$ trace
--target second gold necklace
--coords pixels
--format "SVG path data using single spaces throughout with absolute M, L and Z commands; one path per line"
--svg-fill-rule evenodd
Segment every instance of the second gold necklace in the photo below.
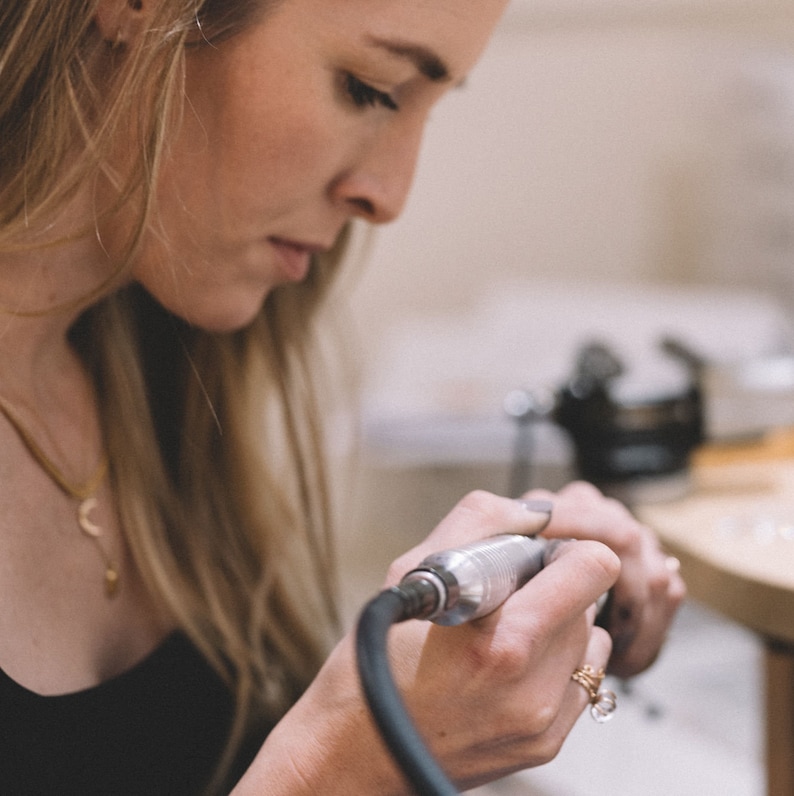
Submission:
M 95 494 L 106 474 L 108 465 L 107 458 L 104 454 L 95 471 L 86 483 L 81 485 L 70 484 L 60 470 L 44 452 L 21 422 L 13 409 L 4 399 L 0 398 L 0 410 L 15 430 L 33 458 L 65 495 L 80 502 L 77 511 L 77 521 L 81 531 L 96 545 L 105 566 L 104 585 L 106 595 L 112 598 L 119 590 L 119 568 L 104 548 L 101 541 L 103 530 L 92 521 L 90 516 L 97 503 Z

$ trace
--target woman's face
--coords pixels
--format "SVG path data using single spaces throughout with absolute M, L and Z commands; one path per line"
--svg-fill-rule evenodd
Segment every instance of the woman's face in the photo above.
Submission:
M 176 139 L 168 146 L 158 188 L 158 227 L 149 233 L 133 276 L 171 311 L 207 329 L 231 330 L 249 323 L 273 287 L 305 277 L 312 253 L 329 249 L 352 216 L 380 224 L 396 218 L 406 200 L 428 112 L 442 94 L 462 81 L 479 56 L 507 0 L 282 0 L 259 22 L 219 45 L 198 47 L 187 55 L 185 118 Z

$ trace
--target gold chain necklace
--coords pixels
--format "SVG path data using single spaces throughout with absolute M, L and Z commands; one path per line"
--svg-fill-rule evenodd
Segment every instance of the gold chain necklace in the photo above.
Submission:
M 101 540 L 103 529 L 91 521 L 90 514 L 97 504 L 95 493 L 107 473 L 108 463 L 106 455 L 103 456 L 95 471 L 86 483 L 81 485 L 70 484 L 56 465 L 44 452 L 21 422 L 13 409 L 4 399 L 0 398 L 0 410 L 13 427 L 33 458 L 64 494 L 80 502 L 77 511 L 77 521 L 82 533 L 94 543 L 101 557 L 105 567 L 104 586 L 106 595 L 113 598 L 119 589 L 119 572 L 118 567 L 103 547 Z

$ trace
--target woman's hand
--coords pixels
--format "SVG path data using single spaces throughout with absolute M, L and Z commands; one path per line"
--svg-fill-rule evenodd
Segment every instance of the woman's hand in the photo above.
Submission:
M 490 616 L 455 627 L 441 627 L 425 621 L 406 621 L 390 630 L 389 651 L 394 674 L 411 715 L 438 761 L 460 788 L 467 788 L 552 759 L 589 700 L 586 690 L 570 678 L 575 669 L 587 664 L 596 669 L 606 666 L 612 644 L 606 631 L 593 626 L 596 600 L 612 586 L 619 573 L 619 559 L 605 546 L 592 540 L 560 545 L 551 563 Z M 297 794 L 408 793 L 407 785 L 378 735 L 362 697 L 355 664 L 354 642 L 350 635 L 339 644 L 308 691 L 273 731 L 239 788 L 239 793 Z M 424 542 L 393 563 L 385 585 L 392 585 L 430 553 L 505 532 L 530 533 L 536 520 L 519 502 L 480 492 L 463 499 Z
M 677 561 L 663 552 L 654 533 L 635 519 L 624 505 L 613 499 L 604 497 L 596 487 L 584 482 L 575 482 L 554 494 L 541 490 L 534 490 L 523 496 L 528 499 L 550 499 L 554 505 L 551 522 L 542 535 L 550 537 L 597 540 L 605 544 L 617 554 L 621 562 L 621 574 L 612 591 L 604 623 L 612 636 L 613 649 L 608 672 L 621 677 L 631 676 L 648 667 L 657 657 L 676 612 L 686 594 L 686 587 L 678 571 Z

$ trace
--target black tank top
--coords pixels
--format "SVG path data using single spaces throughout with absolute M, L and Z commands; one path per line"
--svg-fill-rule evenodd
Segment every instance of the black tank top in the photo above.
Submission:
M 147 657 L 130 670 L 95 687 L 66 695 L 42 696 L 25 689 L 0 670 L 0 792 L 6 796 L 134 796 L 198 796 L 209 781 L 223 749 L 232 718 L 233 702 L 229 690 L 183 633 L 174 632 Z M 241 776 L 263 739 L 258 737 L 240 756 L 232 778 Z

